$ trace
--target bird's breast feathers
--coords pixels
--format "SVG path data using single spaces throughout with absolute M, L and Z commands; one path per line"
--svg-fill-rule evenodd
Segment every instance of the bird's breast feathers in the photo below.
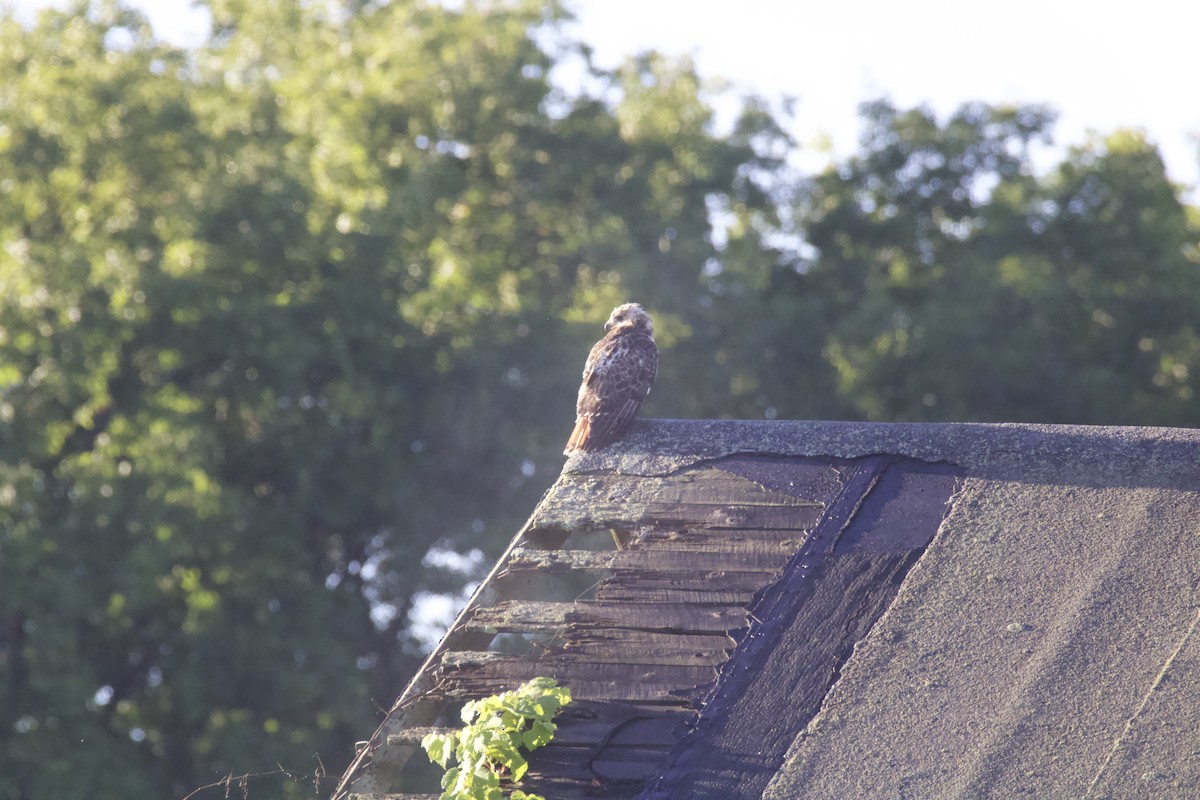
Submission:
M 586 383 L 591 385 L 606 384 L 611 388 L 626 387 L 630 389 L 644 388 L 643 396 L 647 393 L 655 376 L 657 365 L 657 353 L 652 339 L 644 334 L 615 336 L 610 341 L 602 341 L 593 352 L 585 373 Z

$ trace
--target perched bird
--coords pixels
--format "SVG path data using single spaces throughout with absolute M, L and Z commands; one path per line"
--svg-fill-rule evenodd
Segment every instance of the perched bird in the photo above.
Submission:
M 619 438 L 635 417 L 649 392 L 657 371 L 658 352 L 653 337 L 654 328 L 651 317 L 637 303 L 627 303 L 614 309 L 605 325 L 606 335 L 593 346 L 586 361 L 577 402 L 577 416 L 575 426 L 564 451 L 568 455 L 574 452 L 596 450 Z

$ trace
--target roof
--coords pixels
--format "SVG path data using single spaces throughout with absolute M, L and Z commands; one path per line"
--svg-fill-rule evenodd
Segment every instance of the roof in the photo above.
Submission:
M 1200 644 L 1200 432 L 1180 429 L 1018 425 L 646 420 L 610 449 L 574 457 L 344 779 L 341 793 L 397 792 L 406 755 L 449 703 L 505 690 L 537 674 L 558 677 L 578 699 L 561 714 L 556 741 L 532 755 L 524 788 L 556 798 L 752 796 L 775 798 L 1072 796 L 1077 797 L 1200 796 Z

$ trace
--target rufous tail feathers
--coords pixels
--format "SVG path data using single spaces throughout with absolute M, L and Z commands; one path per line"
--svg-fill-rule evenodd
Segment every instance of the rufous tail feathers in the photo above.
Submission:
M 591 426 L 591 419 L 587 416 L 579 416 L 564 450 L 564 455 L 569 455 L 574 452 L 585 450 L 587 449 Z

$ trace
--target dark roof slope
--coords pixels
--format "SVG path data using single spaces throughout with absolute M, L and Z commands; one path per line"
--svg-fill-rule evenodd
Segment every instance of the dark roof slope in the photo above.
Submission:
M 1058 797 L 1200 796 L 1200 671 L 1195 633 L 1200 596 L 1200 434 L 1189 430 L 1012 425 L 932 425 L 654 420 L 640 423 L 623 443 L 573 460 L 343 782 L 343 791 L 394 792 L 400 763 L 446 701 L 503 690 L 535 674 L 555 675 L 576 693 L 554 744 L 533 755 L 528 788 L 555 796 L 668 797 Z M 505 630 L 527 647 L 501 653 Z M 624 550 L 602 549 L 610 528 Z

